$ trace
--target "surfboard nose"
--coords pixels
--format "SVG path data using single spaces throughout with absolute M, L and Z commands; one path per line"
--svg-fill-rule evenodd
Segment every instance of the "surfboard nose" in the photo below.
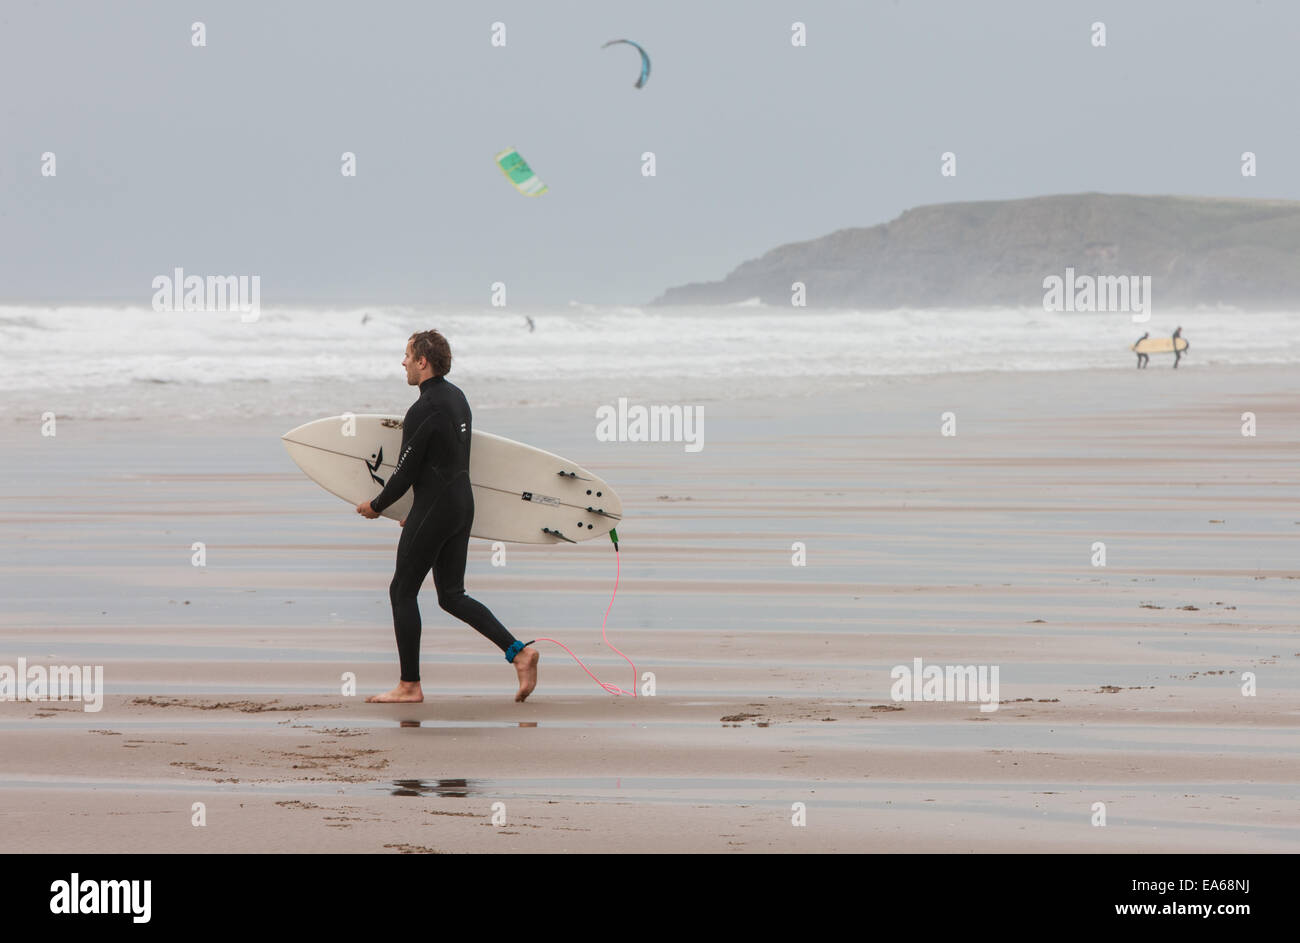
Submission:
M 315 421 L 299 425 L 288 431 L 281 436 L 282 441 L 288 441 L 302 437 L 302 432 Z

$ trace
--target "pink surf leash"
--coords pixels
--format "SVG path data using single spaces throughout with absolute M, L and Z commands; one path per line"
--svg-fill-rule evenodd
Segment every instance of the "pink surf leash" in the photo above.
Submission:
M 637 696 L 635 689 L 637 676 L 635 665 L 632 660 L 608 641 L 606 630 L 607 620 L 616 596 L 621 568 L 618 552 L 618 539 L 615 528 L 609 532 L 616 551 L 616 577 L 613 592 L 602 623 L 602 638 L 606 645 L 612 649 L 632 667 L 633 677 L 632 691 L 625 690 L 612 683 L 600 681 L 573 651 L 557 640 L 550 638 L 539 638 L 535 640 L 552 642 L 565 650 L 594 681 L 611 694 Z

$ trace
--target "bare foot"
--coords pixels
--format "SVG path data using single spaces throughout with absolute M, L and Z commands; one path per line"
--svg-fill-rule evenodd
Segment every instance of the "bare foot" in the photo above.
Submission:
M 538 673 L 537 668 L 540 657 L 539 653 L 534 648 L 526 647 L 516 654 L 513 663 L 516 669 L 519 681 L 519 688 L 515 698 L 515 702 L 523 702 L 532 693 L 536 686 Z
M 367 703 L 418 703 L 424 701 L 420 682 L 411 683 L 399 681 L 398 685 L 391 691 L 384 694 L 371 696 L 365 699 Z

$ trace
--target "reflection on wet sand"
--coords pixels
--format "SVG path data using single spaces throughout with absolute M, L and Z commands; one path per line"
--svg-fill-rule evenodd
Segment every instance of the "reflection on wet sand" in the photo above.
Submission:
M 480 782 L 464 779 L 440 779 L 433 781 L 408 779 L 394 781 L 392 795 L 399 796 L 425 796 L 430 795 L 447 798 L 452 797 L 465 797 L 479 793 Z

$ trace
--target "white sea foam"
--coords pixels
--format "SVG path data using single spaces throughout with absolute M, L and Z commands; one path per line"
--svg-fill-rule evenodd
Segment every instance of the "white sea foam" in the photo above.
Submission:
M 576 403 L 591 400 L 593 385 L 616 392 L 621 385 L 689 382 L 694 392 L 713 390 L 719 398 L 757 390 L 773 376 L 802 380 L 809 393 L 851 378 L 972 371 L 1032 371 L 1133 366 L 1129 345 L 1145 331 L 1163 337 L 1180 324 L 1191 345 L 1187 365 L 1300 363 L 1300 316 L 1292 312 L 1186 311 L 1154 314 L 1150 323 L 1136 327 L 1127 314 L 1057 313 L 1034 309 L 827 311 L 756 306 L 652 308 L 574 304 L 559 308 L 443 309 L 391 306 L 265 308 L 258 322 L 244 324 L 236 313 L 156 312 L 146 308 L 0 306 L 0 400 L 29 409 L 46 401 L 79 401 L 81 415 L 146 416 L 182 408 L 193 414 L 272 412 L 320 400 L 321 391 L 347 393 L 342 408 L 372 389 L 386 402 L 403 379 L 400 366 L 405 340 L 413 331 L 434 327 L 448 336 L 455 357 L 452 380 L 479 391 L 475 404 Z M 1151 366 L 1165 365 L 1169 355 L 1156 355 Z

